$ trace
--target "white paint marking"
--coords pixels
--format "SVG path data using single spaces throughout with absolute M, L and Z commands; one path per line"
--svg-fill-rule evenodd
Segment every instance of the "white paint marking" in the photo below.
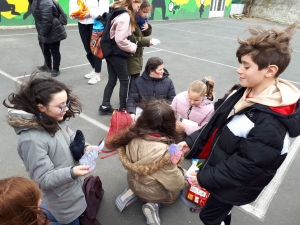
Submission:
M 86 115 L 82 113 L 78 115 L 80 116 L 80 117 L 86 120 L 94 125 L 99 127 L 100 128 L 105 131 L 108 131 L 109 129 L 110 128 L 105 125 Z
M 237 69 L 237 67 L 232 66 L 220 63 L 213 61 L 208 60 L 196 57 L 195 57 L 188 55 L 183 54 L 171 51 L 164 49 L 154 47 L 150 47 L 152 48 L 159 49 L 163 51 L 178 55 L 184 56 L 185 57 L 199 60 L 215 64 L 231 68 Z
M 80 116 L 80 117 L 96 126 L 107 132 L 109 129 L 110 128 L 105 125 L 86 115 L 82 113 L 78 115 Z M 23 83 L 19 80 L 18 80 L 5 72 L 1 70 L 0 69 L 0 74 L 1 74 L 6 77 L 20 84 Z
M 204 33 L 198 32 L 194 32 L 192 31 L 179 29 L 167 27 L 161 26 L 155 26 L 158 27 L 163 27 L 164 29 L 168 29 L 173 30 L 180 31 L 182 32 L 195 34 L 203 36 L 215 37 L 216 38 L 227 39 L 236 41 L 236 38 L 232 38 L 220 36 L 212 35 Z
M 291 83 L 299 84 L 300 86 L 300 83 L 298 82 L 288 80 L 283 78 L 285 80 Z
M 276 174 L 270 183 L 264 189 L 258 197 L 253 203 L 245 205 L 240 207 L 241 208 L 247 212 L 252 214 L 261 220 L 263 220 L 270 204 L 280 185 L 294 158 L 299 149 L 300 141 L 300 136 L 298 136 L 294 141 L 285 160 L 282 164 L 280 168 L 278 169 Z

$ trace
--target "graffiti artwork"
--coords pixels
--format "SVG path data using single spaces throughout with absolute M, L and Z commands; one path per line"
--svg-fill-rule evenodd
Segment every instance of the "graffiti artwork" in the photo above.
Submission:
M 149 0 L 152 5 L 152 10 L 149 19 L 156 20 L 173 20 L 186 19 L 207 18 L 212 15 L 211 6 L 216 0 Z M 29 8 L 28 0 L 0 0 L 0 26 L 32 25 L 34 24 L 34 20 Z M 221 16 L 228 17 L 229 15 L 232 0 L 222 0 L 218 0 L 218 2 L 223 2 L 222 5 L 224 6 L 220 14 Z M 59 3 L 68 15 L 69 9 L 69 0 L 58 0 Z M 69 23 L 78 23 L 74 20 Z M 110 0 L 111 2 L 114 0 Z

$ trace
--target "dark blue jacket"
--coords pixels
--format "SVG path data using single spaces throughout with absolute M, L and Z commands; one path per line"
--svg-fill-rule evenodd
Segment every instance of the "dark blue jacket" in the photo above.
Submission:
M 162 78 L 156 78 L 150 77 L 148 73 L 145 70 L 142 75 L 134 80 L 131 87 L 126 107 L 127 113 L 135 113 L 136 108 L 137 104 L 141 103 L 145 103 L 154 100 L 165 99 L 170 104 L 176 95 L 174 86 L 172 81 L 169 77 L 169 72 L 165 68 L 165 72 Z
M 66 39 L 67 35 L 64 27 L 60 22 L 58 19 L 58 11 L 52 0 L 33 0 L 30 9 L 35 20 L 35 23 L 38 34 L 38 40 L 43 43 L 47 43 L 48 44 L 57 42 Z

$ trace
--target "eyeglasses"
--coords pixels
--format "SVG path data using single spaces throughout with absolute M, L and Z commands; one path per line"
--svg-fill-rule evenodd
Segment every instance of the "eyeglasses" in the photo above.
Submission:
M 60 109 L 60 111 L 61 115 L 66 109 L 68 106 L 69 108 L 70 102 L 71 101 L 67 101 L 67 103 L 65 105 L 61 106 L 55 106 L 49 105 L 47 106 L 56 107 Z

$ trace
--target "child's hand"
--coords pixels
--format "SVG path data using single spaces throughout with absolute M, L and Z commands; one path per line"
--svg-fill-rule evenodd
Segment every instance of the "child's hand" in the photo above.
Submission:
M 176 121 L 176 130 L 180 133 L 181 133 L 185 131 L 185 124 L 179 121 Z
M 73 173 L 77 176 L 83 176 L 87 175 L 90 171 L 89 170 L 89 166 L 81 165 L 73 167 Z
M 142 27 L 142 31 L 144 31 L 148 29 L 149 27 L 148 23 L 146 21 Z
M 85 153 L 92 149 L 96 149 L 99 147 L 94 145 L 93 145 L 89 145 L 85 148 L 84 153 Z
M 200 186 L 197 179 L 197 172 L 192 172 L 190 173 L 191 177 L 189 177 L 189 183 L 194 186 L 200 187 Z
M 90 13 L 87 11 L 85 14 L 84 18 L 89 18 L 90 17 Z
M 181 150 L 185 153 L 184 154 L 188 152 L 189 150 L 190 152 L 190 149 L 186 142 L 184 141 L 179 143 L 178 142 L 178 147 L 179 145 L 180 149 L 183 149 Z
M 136 116 L 133 112 L 131 115 L 130 113 L 131 119 L 132 117 L 132 122 L 136 122 Z

